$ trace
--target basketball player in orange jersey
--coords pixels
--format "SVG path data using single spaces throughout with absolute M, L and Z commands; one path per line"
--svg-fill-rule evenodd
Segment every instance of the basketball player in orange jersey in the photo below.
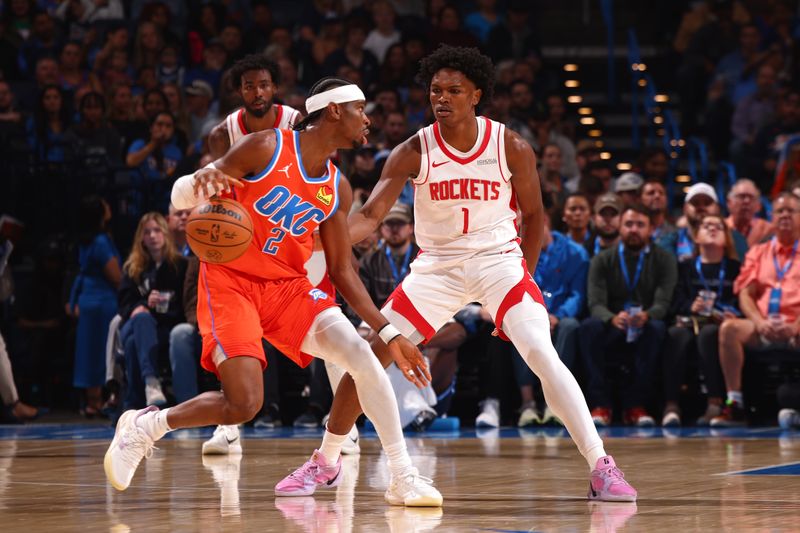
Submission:
M 251 419 L 260 409 L 263 399 L 262 372 L 266 364 L 261 345 L 262 337 L 301 366 L 306 366 L 314 355 L 333 362 L 351 374 L 365 411 L 374 423 L 388 458 L 391 480 L 384 499 L 392 505 L 441 506 L 442 495 L 412 466 L 401 431 L 397 405 L 387 375 L 372 352 L 329 295 L 311 286 L 303 266 L 312 252 L 312 232 L 319 227 L 331 279 L 347 301 L 372 328 L 379 331 L 397 365 L 420 387 L 431 380 L 421 353 L 378 312 L 350 262 L 351 250 L 347 228 L 347 213 L 353 192 L 327 157 L 336 149 L 357 147 L 366 142 L 369 121 L 364 112 L 364 95 L 355 84 L 330 77 L 313 86 L 306 104 L 309 116 L 295 126 L 296 131 L 272 130 L 246 135 L 219 160 L 193 174 L 178 179 L 172 189 L 172 204 L 185 210 L 218 193 L 237 200 L 247 209 L 255 224 L 252 243 L 243 256 L 225 264 L 201 263 L 198 291 L 198 323 L 203 339 L 202 367 L 217 374 L 223 386 L 222 392 L 207 392 L 169 409 L 148 408 L 123 412 L 104 460 L 105 473 L 115 489 L 126 490 L 142 458 L 152 453 L 154 442 L 173 429 L 221 424 L 234 425 Z M 340 442 L 326 432 L 326 439 L 294 480 L 311 494 L 319 483 L 332 488 L 341 482 Z
M 490 98 L 495 73 L 491 60 L 476 49 L 443 46 L 421 61 L 418 81 L 427 87 L 436 122 L 415 134 L 393 150 L 372 193 L 362 209 L 349 217 L 351 241 L 356 243 L 376 228 L 397 198 L 409 178 L 415 185 L 415 235 L 422 251 L 411 265 L 411 272 L 386 302 L 381 313 L 412 342 L 426 341 L 465 304 L 479 301 L 494 319 L 497 334 L 512 341 L 527 364 L 540 377 L 547 403 L 564 423 L 591 469 L 588 498 L 610 501 L 635 501 L 637 494 L 605 451 L 577 382 L 559 358 L 551 342 L 549 318 L 541 294 L 531 274 L 538 262 L 543 232 L 543 209 L 535 156 L 530 146 L 506 126 L 475 114 L 476 105 Z M 345 376 L 338 386 L 327 427 L 347 431 L 359 416 L 359 403 L 351 377 Z M 516 227 L 517 210 L 522 214 L 520 230 Z
M 230 113 L 223 121 L 212 129 L 209 138 L 210 154 L 215 160 L 221 158 L 240 139 L 250 133 L 258 132 L 273 128 L 289 129 L 302 118 L 300 112 L 289 106 L 274 103 L 274 98 L 280 79 L 279 66 L 262 54 L 251 54 L 236 62 L 231 68 L 231 78 L 235 89 L 242 99 L 243 106 Z M 227 426 L 221 425 L 216 428 L 212 437 L 203 444 L 202 454 L 241 454 L 241 440 L 238 426 L 234 425 Z

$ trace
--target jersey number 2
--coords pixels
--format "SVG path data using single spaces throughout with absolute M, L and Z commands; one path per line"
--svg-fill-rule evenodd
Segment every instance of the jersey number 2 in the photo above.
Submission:
M 267 240 L 264 246 L 262 251 L 268 254 L 273 255 L 277 254 L 280 244 L 284 238 L 287 232 L 280 228 L 274 227 L 271 232 L 272 236 Z
M 462 207 L 461 209 L 463 213 L 463 228 L 462 232 L 463 234 L 467 234 L 468 233 L 469 221 L 469 212 L 468 208 L 466 208 Z

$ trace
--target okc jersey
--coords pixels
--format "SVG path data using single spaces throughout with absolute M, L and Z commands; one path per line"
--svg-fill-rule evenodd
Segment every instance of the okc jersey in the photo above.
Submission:
M 516 198 L 510 181 L 511 175 L 507 165 L 504 141 L 505 125 L 483 117 L 477 117 L 478 129 L 477 142 L 466 154 L 448 145 L 442 136 L 437 122 L 418 131 L 421 147 L 421 169 L 415 181 L 415 233 L 418 244 L 423 252 L 444 255 L 474 254 L 498 248 L 517 238 L 516 215 Z
M 226 116 L 226 123 L 231 147 L 238 139 L 252 132 L 247 130 L 245 122 L 245 108 L 240 108 Z M 276 111 L 276 120 L 272 127 L 282 129 L 291 129 L 292 126 L 299 121 L 301 117 L 299 112 L 295 109 L 288 106 L 277 104 L 272 104 Z
M 241 257 L 222 266 L 266 280 L 276 280 L 306 276 L 305 264 L 312 255 L 314 230 L 336 211 L 339 202 L 338 187 L 341 177 L 340 171 L 329 160 L 326 164 L 326 173 L 318 177 L 310 177 L 304 168 L 299 149 L 299 132 L 276 129 L 276 145 L 274 154 L 265 168 L 256 175 L 242 178 L 245 186 L 225 195 L 238 201 L 246 208 L 253 221 L 254 233 L 250 246 Z

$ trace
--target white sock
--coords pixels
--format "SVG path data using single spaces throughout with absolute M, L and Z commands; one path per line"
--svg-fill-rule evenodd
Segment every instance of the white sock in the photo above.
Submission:
M 602 442 L 595 445 L 585 452 L 584 456 L 588 463 L 590 471 L 594 470 L 598 460 L 603 457 L 607 456 Z
M 147 376 L 145 379 L 146 386 L 155 387 L 160 389 L 161 387 L 160 382 L 158 378 L 154 376 Z
M 139 416 L 136 420 L 136 424 L 141 428 L 155 441 L 161 439 L 167 432 L 172 431 L 167 422 L 167 415 L 169 408 L 157 411 L 151 411 Z
M 331 433 L 326 427 L 321 446 L 320 446 L 319 451 L 324 457 L 328 465 L 335 465 L 339 458 L 342 446 L 348 435 L 339 435 Z
M 389 469 L 393 477 L 403 476 L 409 473 L 413 466 L 407 450 L 405 441 L 403 440 L 393 444 L 383 446 L 385 452 L 387 456 Z
M 740 407 L 744 405 L 743 399 L 743 395 L 741 391 L 727 391 L 727 400 L 730 402 L 736 402 Z

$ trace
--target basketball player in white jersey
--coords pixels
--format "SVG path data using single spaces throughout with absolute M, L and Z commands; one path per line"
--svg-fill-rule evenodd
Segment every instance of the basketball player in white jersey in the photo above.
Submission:
M 225 120 L 213 128 L 209 136 L 209 147 L 211 155 L 215 160 L 222 157 L 234 143 L 247 134 L 273 128 L 289 129 L 302 118 L 300 112 L 289 106 L 274 103 L 273 99 L 280 81 L 280 73 L 278 65 L 261 54 L 251 54 L 236 62 L 231 68 L 231 76 L 235 90 L 239 92 L 244 105 L 227 116 Z
M 544 214 L 534 152 L 520 136 L 499 123 L 475 115 L 475 107 L 483 100 L 489 100 L 495 72 L 491 60 L 476 49 L 443 46 L 421 61 L 418 81 L 426 85 L 436 121 L 393 149 L 376 187 L 362 209 L 349 217 L 351 243 L 360 241 L 377 226 L 398 197 L 408 178 L 415 184 L 415 227 L 417 242 L 422 251 L 411 265 L 411 272 L 385 303 L 381 313 L 391 322 L 378 333 L 384 341 L 400 333 L 414 342 L 425 342 L 465 304 L 479 301 L 494 319 L 497 334 L 512 341 L 530 368 L 539 376 L 548 405 L 563 422 L 590 467 L 589 499 L 612 501 L 635 501 L 637 494 L 607 453 L 593 424 L 581 388 L 559 358 L 551 342 L 549 321 L 541 293 L 531 275 L 540 254 Z M 341 442 L 361 412 L 351 377 L 346 375 L 337 390 L 325 437 L 328 442 Z M 519 231 L 515 223 L 518 209 L 522 216 Z
M 261 54 L 251 54 L 236 62 L 231 68 L 231 79 L 243 102 L 243 106 L 230 114 L 219 124 L 212 129 L 209 135 L 209 143 L 210 155 L 216 160 L 226 154 L 231 146 L 247 134 L 275 128 L 289 129 L 302 118 L 300 112 L 289 106 L 278 104 L 273 101 L 280 79 L 280 71 L 278 65 Z M 240 454 L 242 450 L 238 426 L 218 426 L 209 440 L 204 443 L 202 448 L 203 454 Z M 318 262 L 320 253 L 316 253 L 314 259 Z

